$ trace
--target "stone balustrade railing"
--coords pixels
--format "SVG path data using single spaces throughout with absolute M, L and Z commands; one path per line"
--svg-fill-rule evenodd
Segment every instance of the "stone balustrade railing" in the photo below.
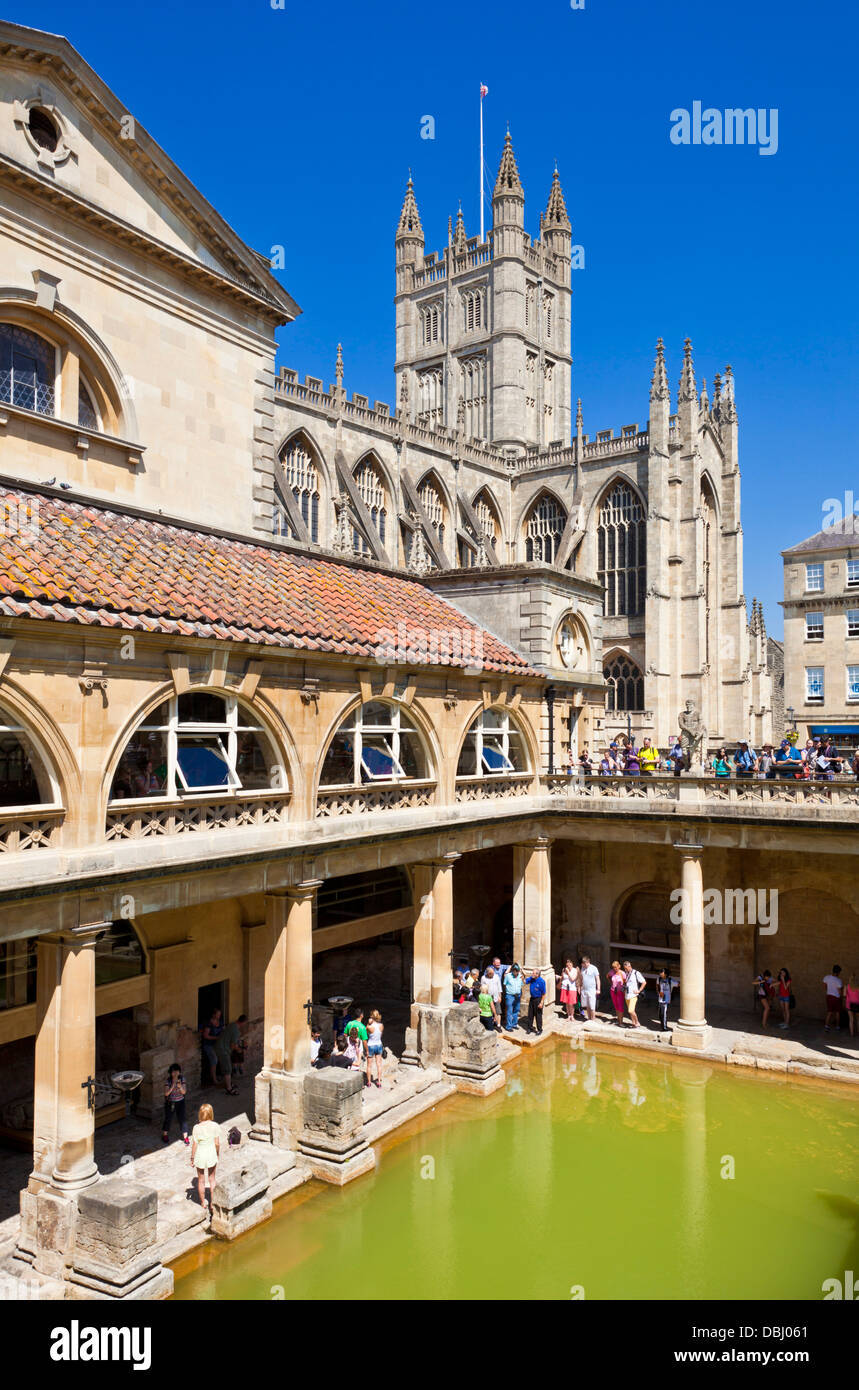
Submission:
M 412 810 L 430 806 L 434 803 L 436 794 L 436 782 L 427 780 L 416 780 L 402 783 L 388 783 L 319 789 L 316 800 L 316 818 L 327 818 L 390 810 Z
M 134 840 L 155 836 L 173 836 L 183 833 L 275 825 L 287 819 L 290 800 L 289 793 L 281 792 L 276 794 L 267 793 L 230 797 L 187 798 L 181 801 L 150 798 L 111 804 L 107 813 L 105 838 L 109 841 L 130 839 Z
M 531 791 L 534 779 L 531 773 L 509 775 L 505 774 L 488 776 L 461 778 L 457 779 L 455 791 L 456 803 L 503 799 L 527 796 Z
M 747 808 L 768 804 L 807 806 L 859 806 L 859 782 L 851 778 L 815 781 L 741 779 L 694 776 L 655 775 L 634 777 L 606 776 L 581 777 L 577 775 L 555 774 L 542 777 L 541 784 L 551 799 L 586 800 L 673 802 L 731 805 Z
M 29 850 L 50 849 L 57 844 L 65 812 L 61 807 L 27 813 L 7 812 L 0 815 L 0 853 L 18 853 Z

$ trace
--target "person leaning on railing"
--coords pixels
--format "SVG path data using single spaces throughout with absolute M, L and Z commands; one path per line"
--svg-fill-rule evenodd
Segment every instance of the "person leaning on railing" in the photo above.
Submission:
M 757 764 L 757 759 L 754 751 L 746 741 L 740 741 L 734 760 L 737 778 L 747 780 L 752 778 Z
M 650 743 L 650 739 L 646 737 L 639 754 L 640 767 L 642 776 L 650 776 L 661 767 L 661 759 L 658 749 Z
M 721 747 L 711 760 L 711 769 L 715 776 L 719 778 L 726 778 L 730 777 L 732 769 L 732 761 L 728 755 L 725 748 Z

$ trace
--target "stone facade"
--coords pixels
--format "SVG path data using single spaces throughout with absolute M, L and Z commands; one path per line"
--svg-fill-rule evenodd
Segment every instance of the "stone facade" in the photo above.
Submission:
M 796 729 L 803 743 L 815 729 L 826 729 L 842 752 L 859 747 L 859 518 L 851 516 L 782 552 L 784 564 L 784 686 L 786 707 L 793 708 Z

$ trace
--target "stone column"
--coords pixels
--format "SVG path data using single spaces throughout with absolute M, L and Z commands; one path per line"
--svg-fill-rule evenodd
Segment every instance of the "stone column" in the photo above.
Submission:
M 39 938 L 37 949 L 37 1030 L 35 1046 L 33 1170 L 26 1189 L 21 1194 L 21 1221 L 16 1256 L 33 1264 L 40 1273 L 64 1278 L 73 1248 L 77 1194 L 100 1181 L 94 1154 L 94 1109 L 90 1109 L 87 1080 L 95 1075 L 95 944 L 111 924 L 100 921 Z
M 407 1065 L 440 1066 L 444 1045 L 444 1017 L 452 1002 L 453 892 L 453 866 L 461 855 L 451 851 L 440 859 L 416 866 L 414 875 L 416 920 L 414 936 L 414 997 L 402 1061 Z
M 39 1184 L 48 1180 L 55 1188 L 70 1193 L 94 1184 L 100 1178 L 94 1158 L 94 1109 L 90 1108 L 87 1079 L 95 1076 L 95 944 L 111 924 L 102 921 L 38 940 L 37 977 L 37 1031 L 35 1052 L 34 1129 L 34 1176 Z
M 712 1032 L 705 1019 L 705 946 L 703 906 L 702 844 L 678 843 L 674 845 L 682 856 L 681 945 L 680 969 L 681 977 L 681 1017 L 672 1032 L 671 1040 L 674 1045 L 704 1050 L 709 1044 Z
M 551 962 L 551 878 L 550 855 L 551 840 L 546 837 L 540 837 L 514 846 L 514 957 L 527 973 L 536 968 L 543 976 L 547 987 L 544 1008 L 553 1002 L 555 995 L 555 972 Z M 522 1000 L 523 1011 L 527 1010 L 529 995 L 527 984 L 523 987 Z
M 308 880 L 281 892 L 265 895 L 266 921 L 270 943 L 270 956 L 265 972 L 264 995 L 263 1067 L 256 1079 L 255 1096 L 256 1119 L 250 1136 L 287 1148 L 294 1148 L 301 1125 L 301 1088 L 304 1076 L 310 1070 L 310 1034 L 305 1006 L 312 993 L 312 917 L 315 894 L 321 880 Z
M 461 856 L 456 852 L 450 852 L 441 859 L 432 863 L 432 939 L 431 1002 L 434 1006 L 439 1007 L 450 1004 L 452 1000 L 453 900 L 453 866 Z

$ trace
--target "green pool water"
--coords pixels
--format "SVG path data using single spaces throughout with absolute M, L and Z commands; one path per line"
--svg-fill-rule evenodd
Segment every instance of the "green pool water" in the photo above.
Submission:
M 454 1095 L 384 1144 L 376 1171 L 341 1189 L 310 1182 L 276 1206 L 274 1219 L 230 1245 L 213 1241 L 176 1267 L 176 1299 L 571 1299 L 822 1299 L 822 1281 L 859 1268 L 859 1223 L 856 1102 L 854 1091 L 730 1071 L 683 1059 L 639 1060 L 609 1049 L 578 1048 L 560 1039 L 522 1058 L 509 1071 L 505 1088 L 486 1100 Z

